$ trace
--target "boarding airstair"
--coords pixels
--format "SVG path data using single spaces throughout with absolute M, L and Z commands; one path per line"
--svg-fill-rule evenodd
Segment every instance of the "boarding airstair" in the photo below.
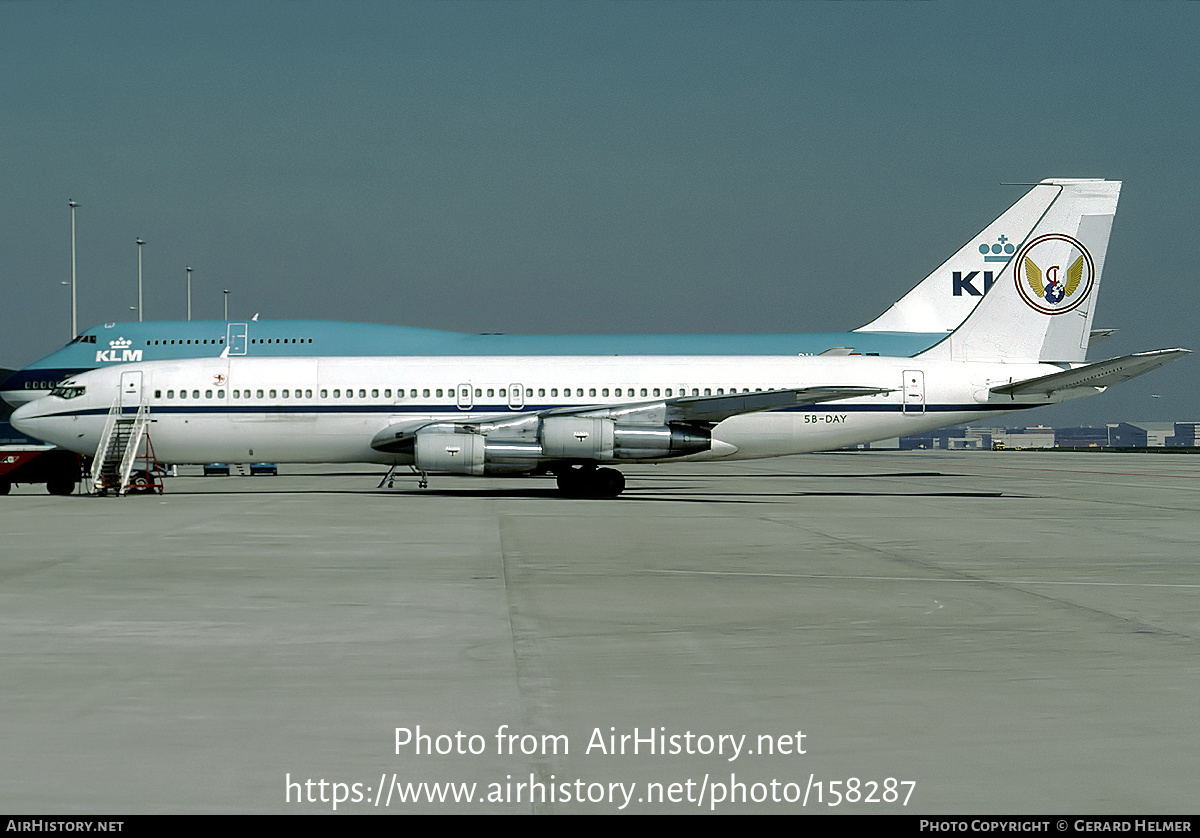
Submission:
M 150 415 L 148 405 L 140 401 L 134 413 L 118 396 L 111 409 L 93 461 L 90 474 L 95 494 L 122 496 L 130 492 L 163 492 L 159 465 L 155 458 L 148 430 Z M 135 465 L 142 466 L 135 473 Z

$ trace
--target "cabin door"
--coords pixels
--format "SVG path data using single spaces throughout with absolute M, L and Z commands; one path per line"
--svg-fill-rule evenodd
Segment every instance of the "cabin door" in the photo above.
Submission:
M 923 370 L 906 370 L 903 374 L 904 378 L 903 387 L 903 413 L 908 414 L 923 414 L 926 408 Z

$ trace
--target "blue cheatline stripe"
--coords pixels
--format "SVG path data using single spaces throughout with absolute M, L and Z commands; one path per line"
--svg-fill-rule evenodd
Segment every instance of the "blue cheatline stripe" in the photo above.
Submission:
M 510 415 L 533 414 L 563 407 L 603 409 L 607 405 L 551 404 L 527 406 L 519 411 L 504 405 L 477 405 L 470 409 L 452 413 L 453 405 L 296 405 L 254 406 L 232 405 L 205 406 L 177 405 L 149 407 L 151 419 L 157 414 L 214 416 L 219 415 L 247 415 L 314 414 L 318 415 L 359 414 L 438 414 L 451 418 L 469 416 L 473 414 L 506 414 Z M 1036 407 L 1041 405 L 1015 404 L 927 404 L 924 411 L 916 409 L 904 410 L 904 405 L 892 403 L 876 405 L 844 405 L 830 404 L 795 406 L 772 411 L 757 411 L 768 413 L 800 412 L 859 413 L 905 413 L 910 416 L 925 413 L 978 412 L 1011 412 L 1016 409 Z M 46 414 L 43 418 L 78 416 L 106 415 L 110 408 L 94 408 L 85 410 Z M 136 408 L 127 408 L 131 412 Z

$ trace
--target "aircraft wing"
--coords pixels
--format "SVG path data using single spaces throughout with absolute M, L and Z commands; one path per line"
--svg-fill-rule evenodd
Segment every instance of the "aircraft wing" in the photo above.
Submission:
M 489 434 L 495 432 L 535 433 L 542 418 L 570 416 L 619 420 L 626 423 L 659 426 L 674 422 L 701 425 L 713 425 L 732 416 L 891 392 L 887 388 L 822 386 L 709 396 L 685 396 L 613 405 L 591 405 L 552 408 L 541 411 L 477 417 L 465 421 L 431 420 L 414 420 L 390 425 L 373 438 L 371 445 L 375 450 L 396 452 L 409 448 L 418 432 L 426 429 L 451 427 L 460 432 Z
M 1188 349 L 1176 348 L 1133 354 L 1031 379 L 990 388 L 992 393 L 1011 397 L 1040 395 L 1049 396 L 1060 391 L 1086 387 L 1103 389 L 1107 387 L 1133 378 L 1157 368 L 1190 353 Z
M 601 418 L 640 419 L 668 422 L 706 422 L 715 423 L 739 414 L 766 411 L 890 392 L 884 388 L 856 387 L 851 386 L 835 387 L 824 386 L 708 396 L 684 396 L 624 405 L 559 408 L 546 411 L 544 415 L 571 415 Z

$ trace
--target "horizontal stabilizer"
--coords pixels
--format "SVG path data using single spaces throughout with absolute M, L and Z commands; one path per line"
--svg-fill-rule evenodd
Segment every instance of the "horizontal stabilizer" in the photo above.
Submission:
M 1112 328 L 1094 328 L 1090 330 L 1090 345 L 1093 345 L 1112 336 L 1120 329 Z
M 1085 387 L 1104 388 L 1133 378 L 1157 368 L 1190 353 L 1190 350 L 1175 348 L 1133 354 L 1023 381 L 991 388 L 992 393 L 1011 397 L 1041 395 L 1048 396 L 1066 390 Z

